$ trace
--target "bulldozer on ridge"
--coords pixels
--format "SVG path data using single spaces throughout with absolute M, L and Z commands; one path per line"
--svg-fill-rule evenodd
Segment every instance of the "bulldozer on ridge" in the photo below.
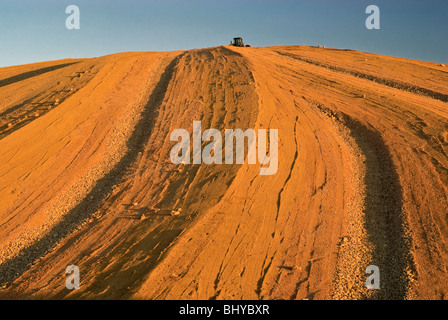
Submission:
M 230 45 L 240 47 L 250 47 L 250 45 L 244 45 L 243 40 L 241 37 L 235 37 L 233 40 L 233 44 L 231 41 Z

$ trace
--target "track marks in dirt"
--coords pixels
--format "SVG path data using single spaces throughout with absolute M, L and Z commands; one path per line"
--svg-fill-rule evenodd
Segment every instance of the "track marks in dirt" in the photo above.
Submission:
M 128 142 L 128 156 L 119 157 L 123 167 L 114 169 L 112 176 L 98 180 L 98 187 L 79 200 L 88 223 L 76 229 L 82 219 L 73 218 L 58 234 L 50 233 L 59 241 L 35 242 L 48 250 L 23 251 L 34 259 L 17 258 L 15 264 L 25 265 L 23 275 L 8 275 L 12 285 L 0 291 L 1 296 L 10 297 L 197 299 L 291 299 L 352 298 L 357 299 L 408 298 L 415 279 L 425 284 L 425 288 L 441 279 L 446 268 L 444 241 L 446 217 L 440 213 L 447 195 L 444 174 L 446 167 L 446 113 L 443 101 L 425 98 L 432 92 L 413 94 L 435 79 L 425 79 L 427 70 L 436 70 L 429 64 L 388 60 L 394 67 L 395 76 L 403 64 L 421 72 L 413 87 L 405 87 L 413 81 L 400 74 L 391 82 L 377 73 L 377 65 L 364 63 L 361 70 L 337 69 L 351 57 L 349 52 L 339 62 L 336 54 L 329 59 L 322 55 L 334 51 L 315 51 L 316 58 L 303 62 L 278 52 L 282 49 L 223 47 L 188 51 L 180 55 L 163 86 L 158 76 L 150 90 L 159 84 L 146 109 L 159 111 L 143 115 L 145 121 Z M 192 120 L 201 120 L 204 128 L 279 128 L 279 173 L 271 177 L 259 177 L 258 166 L 172 165 L 169 161 L 169 133 L 176 128 L 191 129 Z M 84 284 L 80 291 L 69 293 L 61 289 L 61 270 L 73 262 L 81 267 Z M 381 271 L 382 290 L 375 292 L 365 290 L 365 266 L 377 264 Z M 90 158 L 102 150 L 98 147 L 89 149 L 104 123 L 89 126 L 93 136 L 85 146 Z M 33 190 L 32 197 L 21 206 L 35 206 L 44 195 L 44 190 Z M 134 63 L 129 63 L 122 74 L 125 79 L 135 77 Z M 47 160 L 48 154 L 40 154 L 29 160 L 36 163 L 34 170 Z M 21 153 L 12 148 L 3 156 L 15 160 Z M 9 102 L 16 106 L 32 98 L 25 95 Z M 14 224 L 20 216 L 19 211 L 3 219 Z M 74 138 L 67 134 L 59 141 L 69 147 Z M 118 92 L 110 97 L 110 101 L 122 101 L 123 97 Z M 443 284 L 437 284 L 434 294 L 443 295 Z M 353 58 L 364 62 L 364 53 L 353 53 Z M 183 208 L 181 216 L 172 217 L 170 211 Z M 354 82 L 353 75 L 370 81 Z M 408 218 L 416 231 L 410 235 Z M 74 157 L 67 170 L 77 164 Z M 26 84 L 31 78 L 11 85 Z M 364 90 L 369 98 L 361 98 Z M 293 48 L 290 52 L 304 52 Z
M 143 149 L 144 144 L 150 135 L 153 119 L 153 115 L 162 102 L 168 84 L 172 75 L 177 59 L 174 59 L 167 67 L 162 75 L 149 100 L 147 105 L 142 114 L 140 119 L 127 143 L 128 151 L 124 156 L 108 174 L 96 182 L 95 186 L 80 203 L 67 214 L 63 218 L 59 223 L 55 226 L 42 238 L 36 241 L 30 246 L 20 251 L 16 257 L 0 265 L 0 283 L 4 285 L 12 281 L 33 265 L 33 263 L 53 249 L 61 240 L 65 238 L 78 228 L 95 214 L 99 206 L 112 191 L 114 187 L 124 177 L 132 163 L 136 160 L 139 151 Z
M 15 83 L 21 81 L 40 75 L 49 72 L 63 68 L 71 65 L 77 63 L 75 62 L 71 63 L 67 63 L 50 66 L 23 73 L 0 80 L 0 87 L 1 87 Z
M 359 78 L 365 79 L 371 81 L 394 88 L 405 91 L 426 96 L 435 99 L 445 102 L 448 102 L 448 95 L 443 93 L 437 92 L 430 89 L 398 81 L 392 79 L 388 79 L 358 71 L 332 65 L 309 59 L 304 58 L 294 54 L 276 51 L 278 54 L 287 56 L 300 61 L 341 73 L 349 74 Z
M 277 212 L 276 221 L 278 220 L 278 216 L 280 209 L 281 201 L 281 197 L 283 192 L 286 185 L 290 180 L 292 175 L 292 171 L 295 167 L 298 156 L 299 148 L 297 140 L 298 139 L 297 134 L 297 123 L 298 117 L 297 115 L 295 123 L 296 121 L 296 123 L 294 127 L 294 138 L 296 147 L 295 149 L 295 153 L 290 168 L 290 172 L 286 179 L 284 184 L 278 194 L 277 207 Z
M 403 209 L 402 190 L 397 172 L 390 153 L 380 133 L 373 128 L 354 119 L 343 113 L 336 113 L 321 105 L 315 105 L 318 109 L 332 119 L 337 125 L 348 128 L 350 136 L 356 144 L 355 148 L 362 152 L 362 165 L 365 169 L 361 171 L 364 177 L 364 183 L 363 218 L 358 223 L 362 222 L 364 226 L 358 225 L 357 228 L 365 228 L 368 237 L 362 240 L 367 240 L 371 247 L 367 246 L 363 249 L 371 251 L 370 263 L 379 267 L 381 274 L 381 289 L 373 294 L 358 285 L 359 295 L 364 298 L 379 299 L 404 299 L 408 297 L 409 287 L 415 276 L 415 268 L 411 250 L 412 246 L 407 218 L 402 211 Z M 337 281 L 334 296 L 338 298 L 353 298 L 354 290 L 350 281 L 344 285 Z M 342 269 L 337 272 L 336 279 L 344 278 L 352 272 Z M 341 254 L 358 255 L 366 254 L 359 250 L 352 251 L 342 250 Z M 359 241 L 353 237 L 344 237 L 342 242 Z M 358 271 L 365 270 L 368 264 L 364 256 L 364 265 Z M 348 258 L 340 256 L 339 259 L 343 260 Z
M 20 101 L 16 104 L 8 104 L 0 110 L 0 140 L 22 127 L 43 116 L 50 111 L 58 106 L 74 94 L 83 87 L 87 85 L 90 80 L 93 79 L 101 68 L 101 64 L 94 64 L 92 61 L 86 62 L 77 62 L 69 63 L 43 68 L 36 71 L 31 71 L 23 74 L 32 74 L 32 77 L 38 77 L 35 81 L 21 74 L 10 78 L 17 78 L 24 82 L 23 87 L 29 91 L 27 99 Z M 7 98 L 6 101 L 13 100 L 9 97 L 11 90 L 14 92 L 14 88 L 4 88 L 3 91 L 0 85 L 0 92 Z M 42 82 L 37 89 L 31 85 L 38 81 Z M 48 70 L 44 72 L 36 72 L 40 70 Z M 47 90 L 48 86 L 51 86 L 51 90 Z M 51 74 L 45 74 L 51 71 Z M 41 86 L 43 91 L 39 90 Z M 43 86 L 47 83 L 47 87 Z M 13 84 L 14 82 L 8 83 Z
M 170 77 L 160 82 L 149 102 L 140 130 L 138 124 L 134 135 L 128 143 L 129 152 L 120 162 L 125 164 L 97 183 L 96 187 L 73 212 L 86 212 L 87 218 L 96 217 L 101 220 L 104 227 L 102 238 L 110 238 L 110 243 L 101 244 L 89 255 L 81 256 L 80 268 L 90 260 L 96 260 L 97 269 L 89 271 L 85 277 L 92 280 L 84 291 L 75 293 L 77 297 L 94 295 L 127 297 L 131 292 L 126 288 L 140 286 L 146 275 L 161 262 L 171 246 L 182 232 L 195 218 L 217 202 L 228 187 L 240 166 L 208 166 L 187 165 L 180 168 L 169 163 L 169 151 L 173 143 L 169 141 L 169 132 L 175 128 L 191 129 L 192 120 L 201 120 L 204 127 L 227 128 L 251 128 L 257 112 L 247 112 L 252 106 L 252 100 L 256 99 L 254 88 L 250 84 L 253 80 L 251 73 L 239 55 L 223 48 L 187 51 L 177 58 L 170 67 Z M 67 251 L 74 251 L 75 256 L 81 253 L 75 248 L 64 245 L 81 236 L 86 243 L 98 241 L 98 231 L 87 232 L 85 226 L 71 236 L 63 234 L 64 242 L 43 258 L 45 262 L 59 255 L 65 256 Z M 26 273 L 22 281 L 17 281 L 10 289 L 15 292 L 34 277 L 31 273 Z M 109 279 L 117 273 L 130 277 L 110 284 Z M 170 212 L 178 207 L 185 208 L 180 217 L 171 217 Z M 130 261 L 132 273 L 120 272 L 126 261 Z M 55 273 L 50 282 L 57 287 L 58 278 Z M 140 214 L 146 214 L 149 218 L 139 223 Z M 139 263 L 139 259 L 143 259 L 142 254 L 146 254 L 146 265 Z M 144 247 L 153 247 L 158 249 L 145 252 Z M 139 243 L 131 244 L 131 240 L 124 240 L 123 235 Z M 94 257 L 101 252 L 102 259 L 98 260 Z M 16 260 L 16 264 L 23 265 L 24 260 Z M 129 210 L 136 210 L 136 214 L 128 214 Z M 187 90 L 184 86 L 187 82 L 191 85 Z M 128 203 L 139 203 L 136 208 Z M 124 181 L 117 181 L 121 175 Z M 66 296 L 60 291 L 59 297 Z M 122 225 L 118 229 L 113 224 Z M 154 112 L 155 105 L 159 111 Z

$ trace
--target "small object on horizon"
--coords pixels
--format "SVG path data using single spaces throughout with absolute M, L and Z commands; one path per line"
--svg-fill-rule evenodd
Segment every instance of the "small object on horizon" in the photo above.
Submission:
M 234 40 L 233 44 L 231 41 L 230 45 L 240 47 L 245 47 L 244 42 L 243 44 L 243 39 L 240 37 L 236 37 L 232 40 Z M 250 47 L 250 45 L 246 45 L 246 47 Z

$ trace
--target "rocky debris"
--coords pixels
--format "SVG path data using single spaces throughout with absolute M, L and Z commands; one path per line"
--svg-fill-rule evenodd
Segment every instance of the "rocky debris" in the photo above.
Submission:
M 350 241 L 351 238 L 348 236 L 342 236 L 344 237 L 340 237 L 340 243 L 343 244 L 348 243 L 346 242 Z
M 300 266 L 294 265 L 291 270 L 293 271 L 297 271 L 298 272 L 302 271 L 302 268 Z
M 177 216 L 181 214 L 182 210 L 180 207 L 178 210 L 174 210 L 171 212 L 171 216 Z

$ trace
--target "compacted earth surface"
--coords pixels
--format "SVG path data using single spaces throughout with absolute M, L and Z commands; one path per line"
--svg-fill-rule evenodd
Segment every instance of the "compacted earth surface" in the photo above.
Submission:
M 257 48 L 220 47 L 173 52 L 130 52 L 89 59 L 71 59 L 0 68 L 0 299 L 447 299 L 448 289 L 448 69 L 440 64 L 345 50 L 298 46 Z M 193 121 L 201 121 L 202 130 L 214 128 L 224 133 L 226 129 L 278 129 L 278 172 L 261 176 L 259 164 L 183 164 L 172 164 L 169 153 L 176 143 L 169 138 L 172 131 L 181 127 L 191 133 Z M 79 290 L 66 289 L 66 268 L 71 264 L 79 267 L 81 281 Z M 366 290 L 366 268 L 372 264 L 380 269 L 380 290 Z

